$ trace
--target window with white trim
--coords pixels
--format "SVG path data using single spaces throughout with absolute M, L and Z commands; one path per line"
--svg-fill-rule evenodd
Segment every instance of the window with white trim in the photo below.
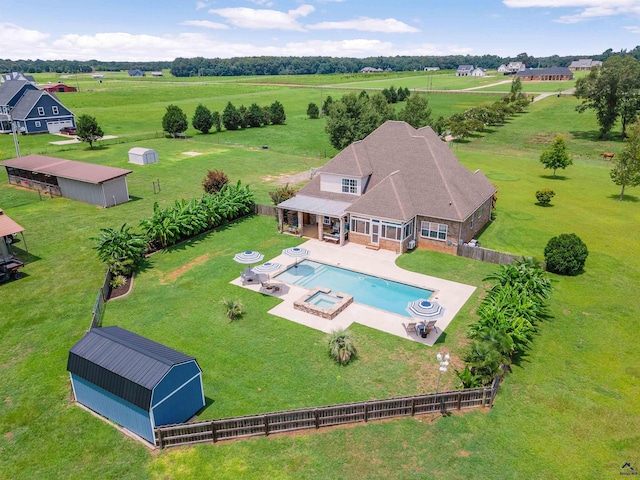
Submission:
M 59 113 L 59 111 L 58 106 L 52 106 L 52 112 L 54 115 L 58 115 Z
M 445 224 L 433 223 L 435 222 L 421 221 L 421 236 L 427 238 L 435 239 L 445 241 L 447 237 L 447 232 L 448 226 Z
M 41 122 L 39 121 L 35 121 L 35 127 L 41 127 Z
M 369 235 L 370 233 L 370 222 L 368 219 L 364 219 L 355 217 L 351 217 L 351 231 L 357 233 Z
M 358 180 L 354 179 L 343 178 L 342 181 L 342 193 L 357 194 L 358 192 Z
M 403 239 L 409 238 L 412 235 L 413 231 L 413 221 L 410 221 L 404 225 L 404 232 Z
M 45 115 L 45 112 L 44 107 L 38 107 L 38 115 L 43 116 Z
M 382 223 L 381 228 L 381 237 L 384 238 L 394 240 L 400 240 L 402 233 L 402 229 L 400 225 L 389 224 L 387 223 Z

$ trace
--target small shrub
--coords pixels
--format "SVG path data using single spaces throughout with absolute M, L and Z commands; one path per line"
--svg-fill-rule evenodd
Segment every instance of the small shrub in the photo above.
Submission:
M 544 206 L 548 205 L 553 197 L 555 196 L 555 192 L 552 190 L 548 188 L 544 188 L 544 189 L 539 190 L 536 192 L 536 196 L 539 205 Z
M 307 115 L 308 115 L 310 119 L 318 119 L 319 117 L 319 112 L 320 114 L 319 107 L 314 103 L 309 103 L 307 111 Z
M 340 329 L 329 334 L 327 341 L 330 356 L 340 365 L 347 365 L 356 353 L 356 349 L 353 334 L 349 331 L 347 331 Z
M 588 250 L 586 245 L 577 235 L 573 234 L 564 234 L 551 238 L 545 247 L 544 254 L 547 270 L 551 272 L 563 275 L 577 275 L 583 268 L 588 254 Z
M 113 289 L 125 286 L 127 283 L 127 277 L 126 277 L 122 275 L 115 275 L 110 282 L 110 285 Z
M 210 194 L 214 194 L 218 192 L 227 184 L 229 180 L 227 176 L 224 172 L 216 170 L 209 170 L 205 178 L 203 179 L 202 184 L 204 191 Z
M 293 187 L 289 186 L 287 183 L 286 185 L 277 189 L 273 192 L 268 193 L 274 205 L 277 205 L 289 199 L 294 197 L 298 191 Z
M 232 300 L 224 299 L 220 302 L 225 308 L 227 317 L 232 321 L 240 318 L 243 313 L 243 306 L 241 302 L 237 300 Z

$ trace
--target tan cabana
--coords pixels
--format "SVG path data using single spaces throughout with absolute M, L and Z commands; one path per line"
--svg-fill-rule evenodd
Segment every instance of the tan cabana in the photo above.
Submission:
M 25 247 L 25 252 L 28 253 L 23 233 L 25 229 L 4 213 L 2 209 L 0 209 L 0 263 L 5 263 L 15 257 L 11 251 L 12 239 L 14 234 L 20 233 Z

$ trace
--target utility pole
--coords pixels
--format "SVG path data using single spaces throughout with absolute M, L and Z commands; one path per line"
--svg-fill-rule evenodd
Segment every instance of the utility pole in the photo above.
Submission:
M 8 113 L 7 115 L 11 126 L 11 129 L 14 141 L 16 152 L 17 157 L 21 157 L 17 135 L 16 129 L 14 123 L 11 113 Z

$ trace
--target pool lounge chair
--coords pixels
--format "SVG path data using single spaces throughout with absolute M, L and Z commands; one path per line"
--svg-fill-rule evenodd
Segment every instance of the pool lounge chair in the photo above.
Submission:
M 407 334 L 410 335 L 414 333 L 415 333 L 415 329 L 417 324 L 414 322 L 406 324 L 403 323 L 403 325 L 405 329 Z

